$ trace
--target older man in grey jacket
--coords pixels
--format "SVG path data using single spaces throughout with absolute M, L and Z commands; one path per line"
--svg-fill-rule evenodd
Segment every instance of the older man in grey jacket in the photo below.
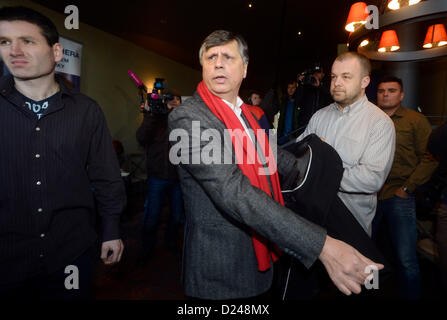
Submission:
M 243 164 L 236 163 L 232 143 L 222 143 L 228 135 L 228 123 L 222 115 L 232 117 L 232 123 L 243 129 L 248 138 L 256 145 L 260 136 L 253 134 L 254 124 L 237 93 L 246 74 L 248 63 L 247 45 L 241 37 L 230 32 L 220 30 L 212 33 L 203 42 L 199 55 L 203 70 L 203 80 L 194 95 L 169 115 L 170 140 L 172 145 L 170 157 L 172 161 L 179 164 L 178 170 L 185 202 L 186 218 L 183 263 L 183 281 L 186 295 L 195 298 L 216 300 L 255 297 L 267 291 L 272 284 L 273 264 L 261 269 L 253 234 L 258 235 L 265 249 L 274 251 L 274 247 L 300 260 L 307 268 L 320 258 L 334 284 L 345 294 L 359 293 L 368 274 L 364 271 L 374 263 L 349 245 L 328 236 L 325 230 L 297 215 L 285 207 L 267 191 L 253 185 L 251 178 L 245 174 Z M 297 174 L 300 164 L 294 156 L 282 150 L 277 150 L 275 166 L 266 168 L 268 182 L 271 190 L 275 189 L 275 169 L 282 176 Z M 218 107 L 214 109 L 210 102 L 205 103 L 202 91 L 206 91 Z M 267 153 L 259 152 L 259 156 L 264 157 Z M 384 266 L 376 264 L 379 270 Z

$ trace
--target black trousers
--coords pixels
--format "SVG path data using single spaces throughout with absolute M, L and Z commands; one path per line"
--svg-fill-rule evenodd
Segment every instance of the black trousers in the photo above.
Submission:
M 0 299 L 15 300 L 21 299 L 34 300 L 88 300 L 91 296 L 91 290 L 93 267 L 97 250 L 97 245 L 91 247 L 75 260 L 66 266 L 75 266 L 78 270 L 72 267 L 65 274 L 66 267 L 63 268 L 51 274 L 43 273 L 33 278 L 21 282 L 4 285 L 0 285 Z

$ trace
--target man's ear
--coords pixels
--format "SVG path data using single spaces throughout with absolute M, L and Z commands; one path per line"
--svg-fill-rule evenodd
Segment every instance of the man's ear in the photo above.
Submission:
M 404 98 L 405 95 L 403 91 L 401 91 L 400 101 L 402 102 Z
M 244 65 L 244 74 L 243 78 L 245 79 L 247 75 L 248 63 L 247 61 Z
M 362 78 L 361 83 L 361 87 L 362 89 L 366 89 L 366 86 L 367 88 L 370 82 L 370 76 L 366 76 Z
M 59 43 L 55 43 L 52 48 L 54 56 L 55 62 L 60 62 L 63 56 L 63 48 L 61 44 Z

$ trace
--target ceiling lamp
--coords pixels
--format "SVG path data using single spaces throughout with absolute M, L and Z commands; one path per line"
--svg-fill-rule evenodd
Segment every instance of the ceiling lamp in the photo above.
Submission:
M 395 30 L 388 30 L 384 32 L 383 31 L 379 45 L 379 47 L 378 51 L 380 52 L 395 51 L 400 49 L 400 46 L 398 38 Z
M 423 46 L 425 48 L 440 47 L 446 45 L 447 45 L 447 35 L 446 30 L 443 24 L 435 24 L 437 25 L 432 25 L 428 28 L 427 32 Z
M 400 5 L 399 0 L 391 0 L 388 4 L 388 8 L 392 10 L 396 10 L 400 9 Z
M 369 44 L 369 40 L 367 39 L 363 40 L 360 44 L 360 47 L 364 47 L 368 45 Z
M 420 0 L 409 0 L 409 4 L 410 6 L 413 5 L 417 4 L 422 1 Z
M 364 2 L 357 2 L 352 5 L 349 12 L 348 18 L 346 22 L 345 30 L 350 31 L 348 32 L 353 32 L 360 26 L 367 23 L 366 22 L 370 12 L 367 11 L 367 4 Z

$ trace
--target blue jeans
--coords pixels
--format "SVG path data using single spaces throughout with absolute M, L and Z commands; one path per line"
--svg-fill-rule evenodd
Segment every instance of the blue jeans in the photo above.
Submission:
M 388 199 L 378 201 L 376 216 L 374 220 L 374 227 L 376 231 L 382 217 L 388 226 L 389 235 L 391 239 L 394 250 L 396 252 L 398 265 L 397 269 L 399 281 L 399 286 L 400 296 L 405 299 L 412 300 L 420 299 L 421 295 L 421 282 L 419 266 L 416 249 L 418 237 L 416 223 L 416 207 L 414 195 L 410 195 L 410 198 L 406 199 L 395 196 Z
M 156 242 L 156 234 L 164 199 L 167 196 L 169 200 L 170 213 L 167 227 L 165 235 L 165 239 L 166 245 L 170 248 L 175 249 L 177 244 L 177 235 L 179 226 L 182 224 L 184 217 L 182 195 L 179 182 L 175 181 L 149 177 L 147 183 L 148 189 L 146 201 L 144 206 L 143 225 L 143 242 L 144 250 L 149 253 L 153 250 Z

